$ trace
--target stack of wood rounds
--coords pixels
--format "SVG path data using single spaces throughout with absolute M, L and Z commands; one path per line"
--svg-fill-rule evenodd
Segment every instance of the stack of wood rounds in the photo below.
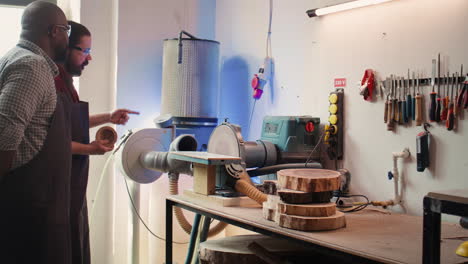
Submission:
M 330 230 L 345 227 L 346 224 L 344 214 L 336 210 L 336 204 L 330 202 L 332 195 L 332 191 L 340 189 L 340 173 L 336 171 L 320 169 L 286 169 L 277 172 L 278 180 L 275 188 L 269 187 L 268 200 L 263 205 L 263 214 L 264 218 L 277 223 L 283 227 L 304 231 L 309 231 Z M 275 183 L 270 181 L 265 185 L 271 185 Z M 271 191 L 275 191 L 277 195 Z

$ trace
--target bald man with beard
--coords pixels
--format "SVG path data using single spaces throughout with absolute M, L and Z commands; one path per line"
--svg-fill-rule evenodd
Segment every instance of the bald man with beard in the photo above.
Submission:
M 65 60 L 70 30 L 65 15 L 59 7 L 48 2 L 36 1 L 26 7 L 21 20 L 22 30 L 18 44 L 0 59 L 0 236 L 0 258 L 2 263 L 15 264 L 31 263 L 48 264 L 71 264 L 70 215 L 71 142 L 70 127 L 70 114 L 71 102 L 64 96 L 55 92 L 54 77 L 59 73 L 55 61 Z

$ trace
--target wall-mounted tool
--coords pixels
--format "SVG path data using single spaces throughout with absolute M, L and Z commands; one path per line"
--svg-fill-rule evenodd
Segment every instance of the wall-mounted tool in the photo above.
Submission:
M 361 81 L 360 91 L 360 95 L 362 95 L 365 101 L 372 101 L 372 98 L 375 85 L 375 78 L 374 71 L 371 69 L 366 69 L 363 77 Z
M 429 114 L 429 118 L 431 122 L 435 122 L 436 108 L 436 98 L 437 94 L 435 91 L 435 81 L 436 61 L 434 58 L 432 61 L 432 72 L 431 81 L 432 91 L 430 94 L 430 103 Z M 440 70 L 440 55 L 439 53 L 438 60 L 439 68 Z
M 406 104 L 408 120 L 409 121 L 411 120 L 413 115 L 412 110 L 413 110 L 412 101 L 411 91 L 410 84 L 411 81 L 410 76 L 410 71 L 408 68 L 407 79 L 407 89 L 408 89 L 407 93 Z
M 420 93 L 419 82 L 419 75 L 418 73 L 418 78 L 416 81 L 417 88 L 418 92 L 416 96 L 416 124 L 417 126 L 421 126 L 423 122 L 423 115 L 422 108 L 424 103 L 424 99 L 423 94 Z
M 454 129 L 454 120 L 455 122 L 454 115 L 454 98 L 453 98 L 455 83 L 458 78 L 455 78 L 459 76 L 455 74 L 453 74 L 452 82 L 450 92 L 451 92 L 450 96 L 450 100 L 448 108 L 448 114 L 446 124 L 446 129 L 450 131 Z
M 416 151 L 417 163 L 417 170 L 418 172 L 422 172 L 427 168 L 429 167 L 430 163 L 430 142 L 431 138 L 430 132 L 426 128 L 430 126 L 427 122 L 424 125 L 424 131 L 419 133 L 417 136 L 416 141 L 416 145 L 417 153 Z
M 462 84 L 462 86 L 461 90 L 459 94 L 459 97 L 457 101 L 458 108 L 459 108 L 461 112 L 462 107 L 463 108 L 467 109 L 468 97 L 468 75 L 467 77 L 466 75 L 465 80 Z
M 408 118 L 407 105 L 407 91 L 406 82 L 404 78 L 402 78 L 403 93 L 402 98 L 402 109 L 403 123 L 407 124 L 409 120 Z
M 388 121 L 388 114 L 390 102 L 391 88 L 390 83 L 388 77 L 384 82 L 384 86 L 387 91 L 386 99 L 384 107 L 384 123 L 387 123 Z
M 399 104 L 399 90 L 398 77 L 395 77 L 393 81 L 394 81 L 394 86 L 395 94 L 393 108 L 393 119 L 396 125 L 397 123 L 398 125 L 400 118 L 400 110 L 401 108 Z
M 436 107 L 434 120 L 437 122 L 440 122 L 441 120 L 441 115 L 442 101 L 440 88 L 442 80 L 441 79 L 441 66 L 440 55 L 439 53 L 438 62 L 438 71 L 437 90 L 437 94 Z
M 394 106 L 394 87 L 393 74 L 388 81 L 389 91 L 388 97 L 388 101 L 386 103 L 386 108 L 388 105 L 387 114 L 387 130 L 389 131 L 393 131 L 394 129 L 394 122 L 393 118 Z
M 459 99 L 462 97 L 461 94 L 463 87 L 463 82 L 460 82 L 459 78 L 457 78 L 456 87 L 456 93 L 454 103 L 454 117 L 457 118 L 460 112 L 460 108 L 461 108 L 459 104 Z M 461 66 L 460 76 L 458 77 L 463 77 L 463 63 Z
M 448 95 L 449 87 L 449 80 L 450 76 L 448 71 L 446 76 L 444 76 L 444 96 L 442 99 L 442 104 L 441 115 L 440 117 L 441 121 L 445 121 L 447 120 L 448 108 L 449 99 Z
M 343 157 L 343 131 L 344 125 L 343 118 L 344 108 L 343 110 L 344 102 L 344 90 L 341 88 L 337 88 L 334 92 L 330 93 L 329 100 L 329 124 L 325 126 L 325 130 L 326 135 L 324 141 L 328 145 L 327 152 L 330 159 L 335 160 L 341 160 Z

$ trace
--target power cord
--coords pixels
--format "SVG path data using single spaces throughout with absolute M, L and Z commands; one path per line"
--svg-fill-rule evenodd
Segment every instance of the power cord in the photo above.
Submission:
M 316 150 L 322 141 L 322 139 L 325 133 L 325 130 L 321 135 L 316 145 L 311 151 L 307 159 L 306 158 L 305 166 L 303 167 L 307 167 L 307 165 L 311 160 L 309 159 L 313 156 L 312 155 Z
M 95 198 L 93 201 L 93 206 L 91 210 L 90 218 L 90 222 L 91 224 L 94 217 L 94 210 L 95 206 L 101 186 L 104 175 L 107 169 L 108 165 L 110 161 L 115 155 L 116 153 L 120 148 L 126 141 L 133 132 L 130 129 L 127 134 L 123 135 L 119 144 L 117 147 L 111 154 L 107 159 L 100 177 L 97 189 Z M 125 182 L 127 193 L 131 202 L 133 208 L 133 212 L 137 215 L 142 224 L 144 225 L 148 232 L 158 239 L 165 242 L 167 240 L 157 235 L 153 232 L 150 229 L 144 221 L 138 212 L 138 211 L 131 196 L 127 181 L 127 180 L 124 174 L 122 173 L 123 178 Z M 190 242 L 181 242 L 173 241 L 174 244 L 187 244 Z
M 336 203 L 337 209 L 338 207 L 340 211 L 344 213 L 351 213 L 360 211 L 364 209 L 369 205 L 371 204 L 367 196 L 363 195 L 345 195 L 340 193 L 336 196 L 337 198 Z M 352 205 L 351 208 L 346 210 L 342 208 L 349 208 L 351 207 L 347 206 L 340 205 L 341 198 L 351 198 L 354 197 L 360 197 L 365 199 L 367 201 L 363 203 L 353 203 L 353 207 Z
M 155 237 L 161 240 L 161 241 L 165 241 L 167 240 L 153 233 L 144 221 L 138 212 L 138 211 L 135 205 L 129 189 L 126 177 L 124 176 L 126 175 L 122 175 L 125 182 L 126 190 L 132 205 L 134 212 L 138 217 L 141 222 L 145 227 L 149 233 L 150 233 Z M 178 244 L 187 244 L 190 242 L 179 242 L 173 241 L 173 243 Z M 167 222 L 166 224 L 168 224 Z

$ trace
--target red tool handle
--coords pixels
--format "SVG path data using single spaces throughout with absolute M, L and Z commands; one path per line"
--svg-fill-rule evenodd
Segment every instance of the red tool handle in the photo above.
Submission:
M 449 99 L 447 95 L 446 97 L 442 99 L 442 103 L 443 103 L 442 109 L 441 116 L 440 116 L 442 121 L 446 121 L 447 119 L 448 109 L 448 105 Z
M 446 123 L 446 127 L 449 131 L 453 130 L 454 126 L 454 106 L 453 102 L 451 102 L 448 111 L 448 115 Z

